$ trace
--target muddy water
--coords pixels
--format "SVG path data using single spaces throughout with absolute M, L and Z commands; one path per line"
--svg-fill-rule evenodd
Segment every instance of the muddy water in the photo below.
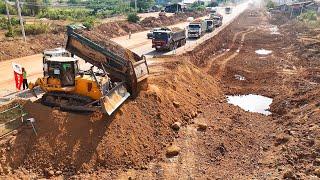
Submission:
M 265 115 L 269 115 L 272 113 L 269 111 L 268 110 L 273 100 L 270 98 L 259 95 L 250 94 L 248 95 L 243 95 L 227 96 L 228 102 L 229 103 L 239 107 L 247 111 L 251 112 L 255 112 L 260 113 Z
M 272 26 L 268 29 L 270 30 L 270 34 L 276 35 L 280 35 L 280 34 L 279 30 L 277 26 Z
M 236 74 L 234 75 L 235 79 L 242 81 L 246 80 L 247 79 L 243 76 L 238 74 Z
M 255 53 L 259 55 L 268 55 L 272 53 L 272 51 L 270 50 L 262 49 L 258 49 L 260 50 L 256 50 Z

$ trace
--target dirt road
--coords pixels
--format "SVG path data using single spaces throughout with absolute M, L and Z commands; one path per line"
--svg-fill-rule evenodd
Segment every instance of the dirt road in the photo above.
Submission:
M 152 49 L 152 44 L 151 40 L 146 38 L 146 33 L 147 35 L 148 31 L 144 31 L 144 32 L 137 33 L 132 35 L 130 40 L 127 35 L 125 36 L 114 38 L 112 40 L 125 47 L 135 52 L 140 55 L 144 55 L 147 57 L 152 57 L 156 55 L 169 55 L 174 53 L 172 52 L 157 52 L 153 47 Z M 215 35 L 222 30 L 229 24 L 240 14 L 247 8 L 247 3 L 244 3 L 233 7 L 233 13 L 231 14 L 225 14 L 225 12 L 224 7 L 221 7 L 217 8 L 217 12 L 223 15 L 223 25 L 220 27 L 215 29 L 214 32 L 205 34 L 202 38 L 196 40 L 192 40 L 188 39 L 186 45 L 177 49 L 176 52 L 177 54 L 181 54 L 187 51 L 191 50 L 202 42 L 210 38 Z M 188 22 L 183 22 L 185 23 L 181 23 L 168 27 L 178 27 L 182 29 L 186 29 L 188 25 Z M 200 19 L 204 19 L 209 17 L 203 17 Z
M 0 96 L 3 96 L 7 94 L 15 91 L 15 84 L 13 78 L 11 67 L 11 63 L 14 62 L 18 63 L 25 67 L 29 75 L 29 81 L 34 81 L 42 75 L 42 57 L 40 53 L 36 55 L 28 56 L 27 57 L 19 58 L 8 61 L 0 62 L 0 66 L 2 71 L 0 73 L 0 84 L 1 88 L 0 92 Z M 124 36 L 117 38 L 111 39 L 114 41 L 123 46 L 128 48 L 141 55 L 143 54 L 149 57 L 155 55 L 159 55 L 163 53 L 158 53 L 154 51 L 151 47 L 151 41 L 146 38 L 147 31 L 137 33 L 132 34 L 132 39 L 128 40 L 128 36 Z M 224 28 L 238 16 L 247 6 L 246 2 L 243 4 L 238 6 L 234 8 L 234 12 L 230 15 L 224 15 L 224 24 L 209 35 L 206 35 L 200 39 L 195 41 L 188 41 L 186 46 L 181 48 L 177 49 L 177 53 L 182 53 L 188 50 L 190 50 L 201 42 L 210 37 L 216 34 Z M 186 27 L 188 23 L 187 22 L 174 25 L 182 28 Z M 222 6 L 219 11 L 222 14 L 224 14 L 224 9 Z M 169 52 L 165 54 L 171 54 Z M 84 64 L 84 62 L 81 63 Z

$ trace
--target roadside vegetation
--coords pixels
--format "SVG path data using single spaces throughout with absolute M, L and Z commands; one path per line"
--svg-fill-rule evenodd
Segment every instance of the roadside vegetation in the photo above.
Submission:
M 266 5 L 267 9 L 270 9 L 275 8 L 275 3 L 273 1 L 269 0 L 268 0 Z
M 299 17 L 298 15 L 298 20 L 302 22 L 307 26 L 310 28 L 320 28 L 320 20 L 318 19 L 316 11 L 309 10 L 309 11 L 302 13 Z
M 130 13 L 129 15 L 128 13 L 127 20 L 130 22 L 137 23 L 140 19 L 140 17 L 136 14 L 138 13 Z
M 67 23 L 81 23 L 89 29 L 93 28 L 98 23 L 100 19 L 107 18 L 119 15 L 124 15 L 130 23 L 137 23 L 141 20 L 137 13 L 155 11 L 151 8 L 156 8 L 157 10 L 164 9 L 164 6 L 160 4 L 156 4 L 156 0 L 137 0 L 135 5 L 135 1 L 129 0 L 89 0 L 85 1 L 79 0 L 61 0 L 57 1 L 47 0 L 24 0 L 21 10 L 23 16 L 33 17 L 36 19 L 67 21 Z M 6 16 L 6 6 L 4 1 L 0 1 L 0 29 L 7 30 L 6 36 L 10 37 L 19 36 L 21 35 L 21 31 L 17 17 L 17 10 L 14 4 L 15 0 L 8 0 L 11 2 L 8 4 L 12 27 L 9 26 Z M 35 21 L 31 24 L 25 23 L 26 35 L 35 35 L 50 32 L 51 29 L 49 24 Z M 197 1 L 190 6 L 187 10 L 190 11 L 202 11 L 206 9 L 206 6 L 203 2 Z M 169 2 L 172 3 L 176 3 L 179 1 L 173 0 L 165 0 L 164 4 Z M 209 6 L 216 6 L 212 2 Z M 50 25 L 52 26 L 54 29 L 54 25 Z
M 205 10 L 206 6 L 205 6 L 204 2 L 199 1 L 195 2 L 187 9 L 193 11 L 194 10 L 201 11 Z
M 128 21 L 136 23 L 140 20 L 136 13 L 139 12 L 143 12 L 155 5 L 155 0 L 137 0 L 137 8 L 136 10 L 134 1 L 125 0 L 121 1 L 117 0 L 90 0 L 86 1 L 76 0 L 59 0 L 60 5 L 53 4 L 51 0 L 25 0 L 21 10 L 22 15 L 34 17 L 37 19 L 60 20 L 66 20 L 71 23 L 81 23 L 89 29 L 93 28 L 99 19 L 107 18 L 122 14 L 123 15 L 127 16 Z M 10 15 L 14 15 L 11 19 L 12 27 L 9 27 L 9 23 L 6 17 L 6 6 L 4 1 L 0 1 L 0 29 L 7 30 L 6 36 L 11 37 L 22 34 L 19 25 L 19 21 L 16 17 L 17 13 L 16 7 L 11 2 L 8 6 Z M 25 30 L 27 35 L 34 35 L 50 32 L 50 26 L 45 23 L 34 22 L 34 23 L 25 25 Z
M 47 8 L 42 10 L 41 10 L 37 16 L 39 18 L 47 18 L 53 20 L 79 20 L 84 19 L 89 16 L 91 15 L 91 10 L 84 8 L 72 8 L 74 9 L 66 8 Z

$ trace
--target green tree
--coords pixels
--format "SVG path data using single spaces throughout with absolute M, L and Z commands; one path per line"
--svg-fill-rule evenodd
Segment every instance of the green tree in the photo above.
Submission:
M 317 15 L 315 11 L 309 10 L 309 11 L 302 13 L 298 18 L 299 20 L 304 21 L 316 21 L 317 19 Z
M 191 4 L 190 9 L 195 10 L 196 10 L 200 11 L 205 9 L 204 3 L 202 2 L 193 2 L 195 3 Z
M 268 9 L 273 8 L 275 7 L 275 3 L 273 1 L 269 0 L 266 5 L 266 6 Z
M 128 13 L 127 20 L 130 22 L 137 23 L 140 19 L 140 17 L 135 13 L 130 13 L 129 15 Z
M 80 0 L 68 0 L 68 3 L 71 4 L 78 4 L 82 1 Z
M 21 9 L 23 10 L 23 14 L 27 15 L 31 15 L 34 16 L 38 14 L 44 6 L 43 7 L 44 3 L 43 5 L 43 0 L 25 0 L 26 4 L 26 6 L 24 6 L 28 9 Z
M 137 0 L 137 5 L 138 9 L 142 10 L 143 9 L 148 9 L 154 5 L 155 5 L 155 0 Z
M 0 0 L 0 14 L 6 14 L 6 7 L 4 1 L 2 1 Z M 15 7 L 10 5 L 8 7 L 10 14 L 15 15 L 17 14 L 17 11 Z

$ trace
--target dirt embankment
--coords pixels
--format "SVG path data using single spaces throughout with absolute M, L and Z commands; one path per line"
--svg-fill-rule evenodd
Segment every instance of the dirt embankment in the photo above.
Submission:
M 175 177 L 201 179 L 209 178 L 220 179 L 313 179 L 320 178 L 319 113 L 319 62 L 313 58 L 305 58 L 304 53 L 317 52 L 316 48 L 312 49 L 299 41 L 299 34 L 293 35 L 295 30 L 289 26 L 279 26 L 279 33 L 272 34 L 272 27 L 264 11 L 259 10 L 252 12 L 246 12 L 227 28 L 227 33 L 221 32 L 213 39 L 184 56 L 154 59 L 149 60 L 151 76 L 148 80 L 148 85 L 144 84 L 137 99 L 126 102 L 113 117 L 106 118 L 97 113 L 90 116 L 67 113 L 41 106 L 40 104 L 26 104 L 31 117 L 36 117 L 39 134 L 37 138 L 28 127 L 5 140 L 1 147 L 1 174 L 15 173 L 11 177 L 24 177 L 29 174 L 38 177 L 62 176 L 66 178 L 73 177 L 86 179 L 90 177 L 116 179 L 175 179 Z M 251 93 L 264 95 L 274 99 L 271 109 L 273 115 L 267 116 L 256 113 L 250 113 L 226 103 L 225 94 L 249 94 Z M 169 158 L 165 155 L 168 149 L 178 150 L 178 156 Z M 268 55 L 258 55 L 254 51 L 261 48 L 273 51 Z M 175 122 L 181 122 L 180 130 L 172 130 L 171 125 Z M 237 79 L 235 75 L 243 76 L 244 80 Z M 309 51 L 301 51 L 300 48 L 305 48 Z M 214 52 L 209 49 L 216 49 L 219 53 Z M 219 42 L 226 43 L 223 47 Z M 311 35 L 306 31 L 304 35 Z
M 186 21 L 188 17 L 192 17 L 196 18 L 204 16 L 208 14 L 208 12 L 204 11 L 202 12 L 189 12 L 178 14 L 176 14 L 172 16 L 164 16 L 156 18 L 157 17 L 148 17 L 142 20 L 141 22 L 137 23 L 129 23 L 126 21 L 122 21 L 110 23 L 105 23 L 98 26 L 93 30 L 96 31 L 108 37 L 115 37 L 127 35 L 130 31 L 133 33 L 157 27 L 173 25 L 178 23 L 180 22 L 184 22 Z
M 17 39 L 4 39 L 0 41 L 0 61 L 5 60 L 41 53 L 46 49 L 61 47 L 65 46 L 66 41 L 66 37 L 65 28 L 61 28 L 60 25 L 51 32 L 46 34 L 32 36 L 28 36 L 25 43 L 21 38 Z M 128 21 L 112 22 L 106 23 L 99 25 L 92 30 L 94 32 L 110 38 L 126 35 L 131 31 L 133 33 L 149 29 L 153 27 L 172 25 L 177 23 L 186 21 L 187 17 L 191 16 L 196 18 L 203 16 L 207 14 L 207 12 L 186 12 L 188 13 L 165 17 L 161 17 L 157 18 L 153 17 L 146 18 L 138 23 L 129 23 Z
M 216 56 L 212 56 L 208 62 L 211 66 L 209 73 L 213 76 L 221 80 L 222 89 L 227 94 L 261 94 L 269 97 L 274 98 L 271 107 L 273 114 L 270 126 L 274 128 L 267 137 L 271 138 L 273 142 L 266 146 L 262 146 L 263 152 L 263 158 L 259 162 L 259 168 L 254 169 L 259 178 L 272 177 L 277 177 L 293 179 L 316 179 L 320 177 L 319 161 L 320 153 L 319 139 L 320 135 L 319 126 L 319 118 L 320 110 L 319 106 L 320 98 L 319 94 L 320 72 L 320 65 L 318 60 L 319 54 L 318 43 L 319 45 L 319 30 L 306 28 L 303 23 L 296 21 L 286 21 L 283 25 L 283 19 L 280 19 L 278 23 L 270 24 L 276 21 L 273 17 L 270 22 L 265 14 L 258 13 L 258 16 L 244 16 L 246 20 L 234 28 L 228 27 L 234 29 L 239 29 L 244 26 L 247 30 L 238 32 L 233 34 L 232 43 L 228 44 L 228 50 Z M 260 55 L 254 52 L 259 49 L 264 49 L 273 51 L 270 55 Z M 275 25 L 278 24 L 279 31 L 274 33 Z M 242 80 L 237 79 L 236 75 L 243 76 Z
M 1 155 L 3 158 L 0 169 L 2 174 L 12 172 L 11 168 L 15 169 L 19 167 L 34 173 L 47 176 L 50 171 L 58 172 L 61 171 L 66 175 L 73 175 L 79 172 L 91 173 L 100 169 L 110 169 L 145 168 L 149 162 L 157 158 L 164 153 L 163 149 L 173 141 L 175 134 L 171 128 L 171 124 L 178 120 L 185 124 L 198 112 L 201 102 L 218 97 L 218 91 L 213 79 L 203 74 L 196 68 L 188 62 L 183 62 L 163 63 L 159 72 L 156 68 L 151 71 L 155 74 L 165 73 L 165 76 L 150 77 L 147 84 L 136 99 L 125 103 L 115 115 L 107 118 L 99 114 L 87 115 L 78 115 L 59 111 L 37 104 L 28 103 L 25 107 L 31 117 L 36 118 L 36 125 L 38 132 L 38 136 L 34 136 L 31 129 L 25 129 L 21 132 L 10 138 L 7 143 L 2 144 L 2 151 Z M 5 149 L 10 146 L 10 150 Z

